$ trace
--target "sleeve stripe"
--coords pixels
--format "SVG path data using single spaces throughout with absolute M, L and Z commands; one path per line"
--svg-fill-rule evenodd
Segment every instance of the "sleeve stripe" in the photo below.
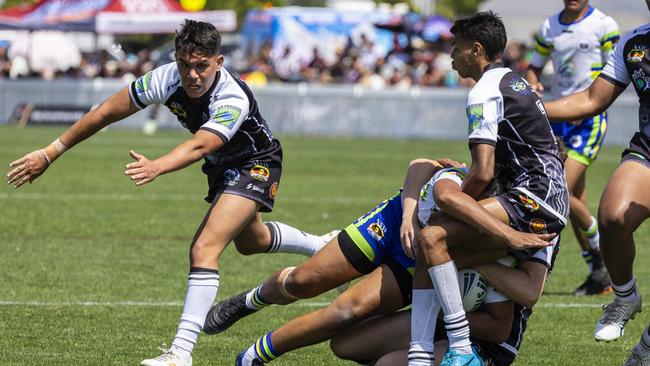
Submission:
M 132 82 L 129 89 L 131 98 L 135 103 L 138 108 L 139 106 L 139 109 L 143 109 L 147 107 L 148 106 L 141 102 L 137 96 L 137 93 L 135 89 L 135 85 L 136 81 Z
M 546 48 L 541 47 L 543 46 L 537 45 L 535 49 L 536 52 L 541 56 L 546 57 L 550 55 L 551 51 L 551 50 L 547 48 Z
M 618 80 L 617 80 L 610 76 L 601 72 L 598 77 L 601 77 L 607 81 L 617 86 L 619 86 L 623 88 L 626 88 L 627 86 L 628 85 L 624 83 Z
M 614 31 L 612 32 L 611 32 L 602 37 L 600 43 L 602 44 L 612 41 L 620 39 L 620 35 L 619 31 Z
M 551 48 L 551 45 L 547 44 L 538 34 L 537 36 L 536 34 L 535 39 L 538 45 L 544 48 L 549 49 Z
M 496 145 L 496 141 L 483 138 L 473 138 L 469 139 L 469 144 L 486 144 L 494 146 Z
M 225 143 L 227 143 L 229 140 L 227 136 L 218 130 L 203 126 L 198 129 L 210 132 L 216 135 Z

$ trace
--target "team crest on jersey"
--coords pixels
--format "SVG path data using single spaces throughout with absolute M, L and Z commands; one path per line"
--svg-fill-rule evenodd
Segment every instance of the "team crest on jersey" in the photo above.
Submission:
M 377 220 L 377 221 L 368 226 L 367 230 L 368 232 L 375 240 L 380 241 L 385 236 L 386 232 L 386 228 L 383 222 L 379 220 Z
M 483 104 L 474 104 L 467 107 L 467 116 L 469 121 L 468 132 L 470 134 L 480 126 L 480 124 L 484 117 L 483 114 Z
M 253 179 L 264 182 L 267 182 L 269 178 L 270 174 L 270 172 L 268 168 L 262 165 L 257 165 L 253 166 L 250 171 L 250 174 Z
M 645 50 L 641 48 L 633 48 L 627 55 L 627 62 L 634 63 L 641 62 L 643 59 L 645 55 Z
M 147 72 L 145 75 L 136 80 L 135 87 L 136 92 L 139 94 L 148 91 L 150 87 L 152 74 L 151 72 Z
M 583 141 L 583 140 L 582 136 L 578 135 L 574 135 L 570 137 L 569 141 L 569 145 L 573 148 L 578 148 L 582 145 Z
M 632 78 L 635 84 L 640 91 L 644 91 L 650 89 L 650 78 L 646 75 L 642 69 L 636 69 L 632 75 Z
M 274 201 L 277 194 L 278 186 L 278 182 L 274 182 L 271 186 L 269 190 L 269 198 Z
M 533 212 L 539 210 L 540 207 L 539 203 L 527 196 L 520 193 L 519 198 L 522 204 L 528 209 Z
M 233 186 L 237 184 L 239 182 L 240 178 L 240 174 L 238 170 L 234 169 L 229 169 L 224 172 L 224 184 L 228 186 Z
M 539 218 L 535 218 L 530 221 L 529 226 L 531 232 L 536 233 L 545 233 L 546 231 L 547 225 L 545 221 L 545 220 Z
M 187 117 L 187 113 L 186 112 L 180 103 L 176 102 L 172 102 L 170 106 L 169 105 L 169 110 L 175 115 L 179 117 L 185 118 Z
M 591 46 L 590 42 L 587 40 L 580 40 L 577 45 L 577 49 L 580 51 L 586 52 L 591 50 L 592 47 Z
M 512 78 L 509 84 L 510 88 L 515 92 L 523 95 L 527 95 L 531 94 L 532 91 L 524 80 L 518 77 Z
M 228 129 L 232 129 L 232 128 L 238 120 L 241 113 L 241 109 L 234 106 L 219 106 L 213 118 L 215 122 L 228 128 Z

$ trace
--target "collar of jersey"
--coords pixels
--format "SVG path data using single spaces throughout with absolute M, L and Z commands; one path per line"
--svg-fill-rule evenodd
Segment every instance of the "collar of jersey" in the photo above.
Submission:
M 581 18 L 578 20 L 571 22 L 568 23 L 562 22 L 562 16 L 564 12 L 564 10 L 561 11 L 558 16 L 558 22 L 562 25 L 569 25 L 576 24 L 582 21 L 591 15 L 595 9 L 593 6 L 589 5 L 589 9 L 587 13 Z
M 491 63 L 485 66 L 483 70 L 484 73 L 490 70 L 498 68 L 503 68 L 504 66 L 505 65 L 501 62 L 493 62 L 495 63 Z

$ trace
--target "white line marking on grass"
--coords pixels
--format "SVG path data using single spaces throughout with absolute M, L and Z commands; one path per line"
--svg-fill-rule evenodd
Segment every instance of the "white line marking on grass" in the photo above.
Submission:
M 109 301 L 104 302 L 96 301 L 65 301 L 57 302 L 35 301 L 0 301 L 0 306 L 40 306 L 44 307 L 51 306 L 67 306 L 90 307 L 135 307 L 139 306 L 144 307 L 179 307 L 183 306 L 183 302 L 159 302 L 137 301 L 117 301 L 113 302 Z M 601 308 L 603 304 L 583 303 L 543 303 L 536 305 L 536 308 Z M 298 302 L 289 306 L 297 307 L 318 308 L 324 307 L 330 304 L 329 302 Z
M 204 196 L 193 195 L 171 194 L 132 194 L 74 193 L 8 193 L 0 192 L 0 199 L 31 200 L 41 200 L 60 201 L 65 200 L 88 201 L 190 201 L 202 201 Z M 290 202 L 308 203 L 329 202 L 338 204 L 361 203 L 375 203 L 384 198 L 375 198 L 356 196 L 345 197 L 341 196 L 323 197 L 325 196 L 314 195 L 316 196 L 283 196 L 280 200 Z

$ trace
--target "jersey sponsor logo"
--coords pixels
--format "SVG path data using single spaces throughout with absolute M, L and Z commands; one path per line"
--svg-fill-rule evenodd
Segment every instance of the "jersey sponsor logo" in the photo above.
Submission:
M 580 40 L 577 45 L 577 49 L 580 51 L 587 52 L 591 50 L 592 48 L 592 47 L 591 43 L 587 40 Z
M 274 182 L 271 186 L 269 190 L 269 198 L 274 201 L 277 194 L 278 186 L 278 182 Z
M 467 107 L 467 116 L 469 121 L 468 130 L 469 135 L 480 126 L 480 124 L 484 117 L 483 114 L 483 104 L 474 104 Z
M 383 222 L 379 220 L 377 220 L 377 221 L 369 225 L 367 229 L 368 232 L 375 240 L 380 241 L 385 236 L 386 232 L 386 228 Z
M 263 193 L 265 192 L 263 188 L 257 186 L 251 183 L 248 183 L 246 187 L 247 190 L 251 190 L 259 193 Z
M 545 220 L 539 218 L 535 218 L 530 221 L 529 226 L 531 232 L 536 233 L 545 233 L 546 231 L 547 225 L 545 221 Z
M 569 141 L 569 145 L 573 148 L 577 149 L 578 148 L 582 145 L 583 141 L 583 140 L 582 136 L 578 135 L 574 135 L 570 137 Z
M 139 94 L 148 91 L 150 88 L 152 73 L 148 71 L 145 75 L 136 80 L 135 87 L 136 92 Z
M 519 194 L 519 198 L 522 204 L 528 209 L 533 212 L 539 210 L 540 206 L 539 203 L 527 196 L 522 194 Z
M 228 186 L 233 186 L 237 184 L 239 182 L 240 178 L 240 174 L 238 170 L 236 169 L 229 169 L 224 172 L 224 184 Z
M 641 62 L 643 59 L 645 55 L 645 50 L 641 48 L 633 48 L 627 55 L 627 62 L 634 63 Z
M 512 90 L 517 93 L 524 95 L 528 95 L 532 93 L 532 90 L 526 82 L 525 80 L 518 77 L 513 77 L 510 81 L 509 85 Z
M 636 69 L 632 75 L 632 78 L 638 90 L 642 92 L 647 90 L 650 89 L 650 78 L 645 74 L 643 70 L 639 69 Z
M 187 114 L 182 105 L 178 102 L 173 101 L 168 108 L 175 116 L 186 118 Z
M 270 174 L 270 172 L 268 168 L 262 165 L 257 165 L 253 166 L 250 171 L 250 174 L 253 179 L 264 182 L 267 182 L 269 178 Z
M 563 88 L 567 88 L 573 85 L 574 81 L 575 71 L 575 67 L 572 62 L 568 62 L 562 65 L 561 65 L 557 73 L 558 79 L 558 85 Z
M 241 113 L 241 109 L 234 106 L 219 106 L 213 118 L 215 122 L 229 129 L 233 127 L 239 118 Z

